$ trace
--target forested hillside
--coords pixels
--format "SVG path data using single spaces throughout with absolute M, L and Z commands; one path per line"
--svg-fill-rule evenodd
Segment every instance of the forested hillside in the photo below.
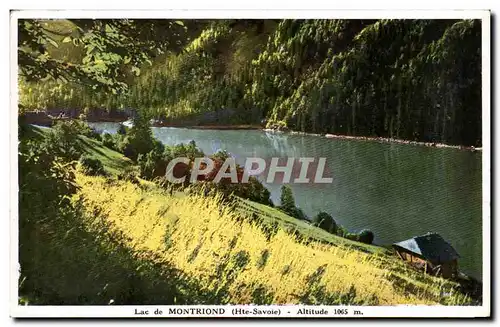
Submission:
M 481 23 L 473 20 L 219 20 L 182 21 L 186 28 L 172 47 L 139 69 L 130 72 L 131 87 L 126 92 L 87 91 L 85 86 L 45 81 L 27 82 L 20 78 L 21 104 L 28 109 L 79 108 L 86 114 L 91 110 L 117 110 L 121 108 L 135 108 L 147 111 L 154 117 L 170 122 L 191 121 L 202 124 L 211 119 L 220 124 L 258 124 L 266 118 L 268 126 L 286 126 L 291 129 L 308 132 L 363 136 L 379 136 L 429 142 L 481 146 Z M 64 43 L 57 48 L 49 45 L 53 54 L 79 58 L 78 45 Z M 61 38 L 72 33 L 71 26 L 67 26 L 65 31 L 59 31 Z M 55 27 L 61 22 L 49 22 Z

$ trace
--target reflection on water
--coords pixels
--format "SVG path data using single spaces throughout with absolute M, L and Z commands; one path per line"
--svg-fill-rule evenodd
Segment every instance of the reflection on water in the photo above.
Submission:
M 481 154 L 465 151 L 396 144 L 386 144 L 349 140 L 330 139 L 314 136 L 266 133 L 262 131 L 201 130 L 176 128 L 153 128 L 153 134 L 165 144 L 187 143 L 192 140 L 208 155 L 222 149 L 231 153 L 241 165 L 247 157 L 260 157 L 266 159 L 273 157 L 326 157 L 328 173 L 333 177 L 333 184 L 291 184 L 298 205 L 311 217 L 322 210 L 332 214 L 337 222 L 352 231 L 368 228 L 374 232 L 376 244 L 388 244 L 432 231 L 439 233 L 453 245 L 461 255 L 460 264 L 461 269 L 481 279 L 482 251 L 482 219 Z M 281 183 L 268 184 L 264 183 L 270 191 L 274 202 L 279 203 Z M 116 132 L 118 123 L 97 123 L 93 125 L 112 133 Z

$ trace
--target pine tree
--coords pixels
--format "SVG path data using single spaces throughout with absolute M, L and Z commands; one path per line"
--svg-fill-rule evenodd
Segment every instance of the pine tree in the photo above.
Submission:
M 296 210 L 295 202 L 292 190 L 289 185 L 283 185 L 281 189 L 281 195 L 280 199 L 281 205 L 282 210 L 288 213 L 289 214 L 294 215 L 294 214 Z

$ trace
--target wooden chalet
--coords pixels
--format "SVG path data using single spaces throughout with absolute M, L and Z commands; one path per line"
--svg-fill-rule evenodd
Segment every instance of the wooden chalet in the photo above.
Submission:
M 454 278 L 458 276 L 458 261 L 459 255 L 454 248 L 437 233 L 427 233 L 426 235 L 419 236 L 400 242 L 392 244 L 400 258 L 416 267 L 421 269 L 430 274 L 447 278 Z

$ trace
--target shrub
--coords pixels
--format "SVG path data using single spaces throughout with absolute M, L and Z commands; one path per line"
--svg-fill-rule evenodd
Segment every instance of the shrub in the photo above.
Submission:
M 116 149 L 115 139 L 112 135 L 108 133 L 104 133 L 101 138 L 102 140 L 103 145 L 111 149 Z
M 50 130 L 47 134 L 42 143 L 42 147 L 44 147 L 45 151 L 57 157 L 59 157 L 65 160 L 77 160 L 83 154 L 83 148 L 79 139 L 79 129 L 70 121 L 66 121 L 64 122 L 57 122 Z
M 92 128 L 90 133 L 87 135 L 86 136 L 90 138 L 94 139 L 101 142 L 102 140 L 102 135 L 94 129 Z
M 337 230 L 337 225 L 335 221 L 332 216 L 325 212 L 319 212 L 313 219 L 314 224 L 318 227 L 330 233 L 335 234 Z
M 130 158 L 133 155 L 132 150 L 132 146 L 129 144 L 131 143 L 129 138 L 130 137 L 125 135 L 116 145 L 118 151 L 125 155 L 125 156 Z
M 268 205 L 273 205 L 270 197 L 270 193 L 258 179 L 251 175 L 247 183 L 242 183 L 242 180 L 244 171 L 242 167 L 236 164 L 236 173 L 237 183 L 232 183 L 231 177 L 224 177 L 217 183 L 213 182 L 216 177 L 219 173 L 225 161 L 231 155 L 226 151 L 220 150 L 210 157 L 214 164 L 213 170 L 204 175 L 198 176 L 198 181 L 203 181 L 208 190 L 220 192 L 227 197 L 234 195 L 260 203 Z M 166 151 L 168 159 L 181 156 L 191 158 L 203 156 L 202 152 L 196 148 L 196 144 L 192 141 L 186 146 L 182 144 L 167 148 Z M 189 173 L 185 174 L 187 180 Z M 174 173 L 174 177 L 179 177 Z M 190 165 L 189 169 L 193 168 Z
M 341 237 L 345 237 L 348 233 L 348 232 L 343 226 L 339 225 L 338 224 L 336 230 L 335 234 Z
M 127 133 L 127 128 L 122 124 L 120 124 L 118 130 L 117 129 L 117 134 L 122 135 L 126 135 Z
M 213 159 L 217 159 L 223 162 L 228 158 L 232 157 L 231 156 L 226 150 L 219 149 L 212 157 Z
M 156 177 L 160 177 L 165 175 L 166 171 L 166 162 L 163 156 L 162 152 L 158 152 L 153 150 L 144 155 L 142 154 L 139 155 L 137 161 L 139 165 L 140 169 L 140 173 L 141 177 L 148 179 L 153 179 Z
M 268 121 L 266 125 L 266 128 L 271 129 L 273 129 L 281 131 L 287 130 L 287 123 L 283 121 Z
M 73 119 L 65 122 L 63 123 L 67 125 L 72 129 L 78 134 L 83 135 L 87 137 L 99 140 L 101 140 L 101 136 L 100 135 L 96 130 L 88 125 L 88 123 L 82 120 L 78 119 Z
M 357 241 L 359 241 L 359 235 L 355 233 L 348 233 L 344 234 L 344 237 L 350 240 Z
M 247 184 L 242 184 L 246 189 L 246 198 L 253 201 L 263 204 L 268 205 L 272 205 L 272 202 L 270 198 L 270 191 L 255 177 L 251 176 Z
M 126 135 L 123 139 L 118 148 L 124 155 L 133 160 L 136 161 L 140 154 L 146 154 L 151 151 L 157 148 L 159 142 L 153 137 L 149 122 L 145 116 L 141 114 L 137 116 L 134 120 L 134 126 L 126 131 Z
M 301 208 L 296 207 L 292 215 L 294 217 L 301 220 L 307 220 L 308 218 L 306 214 L 305 214 Z
M 359 234 L 359 241 L 368 244 L 372 244 L 374 239 L 374 234 L 371 230 L 365 229 L 363 229 Z
M 211 181 L 207 181 L 206 185 L 209 190 L 213 190 L 217 191 L 221 193 L 227 197 L 233 195 L 247 199 L 256 202 L 267 205 L 273 205 L 270 196 L 270 192 L 265 188 L 259 180 L 251 176 L 248 183 L 226 183 L 222 182 L 218 183 L 215 183 Z
M 299 208 L 295 207 L 295 202 L 291 188 L 287 185 L 283 185 L 281 189 L 281 195 L 280 200 L 281 204 L 280 209 L 289 215 L 296 218 L 301 220 L 305 220 L 308 219 L 304 212 Z
M 128 181 L 134 184 L 140 184 L 139 177 L 139 173 L 136 167 L 132 166 L 128 166 L 120 173 L 117 175 L 118 180 L 123 180 Z
M 198 157 L 204 157 L 204 153 L 201 149 L 197 148 L 195 141 L 190 141 L 187 145 L 182 143 L 180 144 L 165 147 L 164 156 L 167 162 L 175 158 L 182 157 L 187 157 L 193 160 Z
M 281 205 L 282 210 L 290 214 L 295 213 L 295 202 L 292 190 L 289 185 L 283 185 L 281 189 L 281 195 L 280 199 Z
M 95 131 L 92 134 L 91 138 L 92 138 L 100 142 L 102 142 L 102 135 Z
M 164 145 L 157 139 L 153 138 L 152 143 L 152 150 L 145 154 L 139 154 L 137 161 L 138 165 L 139 163 L 141 177 L 148 179 L 152 179 L 156 177 L 160 177 L 165 175 L 166 171 L 167 163 L 164 153 L 165 149 Z
M 106 175 L 106 173 L 103 165 L 101 161 L 98 159 L 90 157 L 84 155 L 80 158 L 79 162 L 85 174 L 90 175 Z

